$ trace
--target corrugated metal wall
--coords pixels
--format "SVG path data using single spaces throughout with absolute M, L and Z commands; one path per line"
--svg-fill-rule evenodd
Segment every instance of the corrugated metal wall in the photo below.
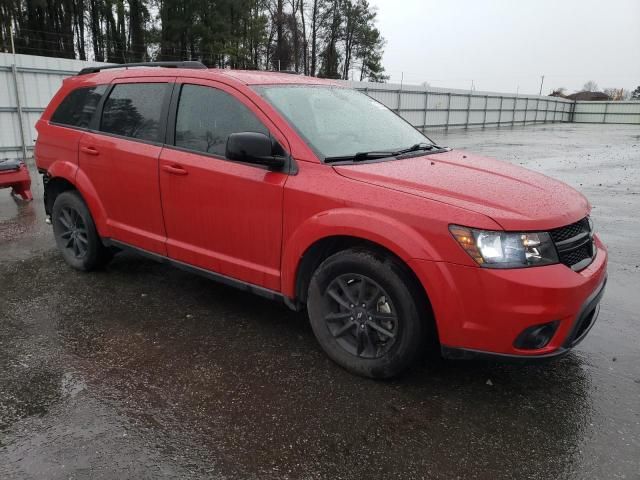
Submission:
M 31 155 L 36 136 L 34 125 L 51 98 L 59 88 L 64 78 L 74 74 L 84 67 L 99 64 L 93 62 L 25 55 L 15 55 L 17 83 L 21 109 L 25 143 L 28 155 Z M 6 53 L 0 53 L 0 158 L 22 157 L 22 143 L 14 80 L 12 68 L 14 56 Z
M 560 98 L 473 91 L 440 88 L 359 82 L 342 82 L 366 93 L 400 114 L 416 127 L 424 130 L 446 128 L 459 128 L 522 125 L 545 122 L 640 123 L 640 102 L 574 102 Z M 24 55 L 16 55 L 16 77 L 21 108 L 24 140 L 28 156 L 31 154 L 36 136 L 35 123 L 64 78 L 87 66 L 99 65 L 93 62 Z M 13 72 L 14 57 L 10 54 L 0 52 L 0 157 L 22 157 L 22 143 Z
M 590 101 L 579 101 L 576 105 L 573 121 L 577 123 L 604 123 L 627 124 L 640 124 L 640 101 L 634 101 L 622 102 L 620 101 L 612 102 Z
M 573 105 L 572 101 L 555 97 L 507 94 L 492 92 L 469 91 L 428 87 L 402 86 L 395 84 L 383 84 L 359 82 L 343 82 L 357 89 L 363 91 L 401 115 L 417 128 L 425 130 L 445 128 L 494 127 L 500 125 L 519 125 L 549 122 L 570 122 Z

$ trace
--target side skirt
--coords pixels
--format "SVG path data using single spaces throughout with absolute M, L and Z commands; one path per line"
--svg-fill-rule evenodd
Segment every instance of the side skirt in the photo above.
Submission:
M 195 266 L 152 252 L 109 238 L 102 238 L 101 240 L 106 247 L 114 247 L 120 250 L 134 253 L 158 262 L 171 265 L 185 271 L 196 274 L 215 281 L 244 291 L 247 291 L 268 299 L 281 302 L 294 311 L 300 311 L 295 301 L 284 295 L 279 292 L 246 282 L 221 274 Z

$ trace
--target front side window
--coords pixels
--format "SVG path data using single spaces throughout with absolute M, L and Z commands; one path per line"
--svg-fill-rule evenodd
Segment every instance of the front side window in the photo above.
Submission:
M 414 145 L 424 143 L 433 144 L 428 138 L 386 107 L 362 93 L 350 89 L 328 86 L 300 86 L 287 85 L 256 87 L 257 91 L 279 111 L 321 157 L 351 156 L 361 152 L 385 152 L 408 148 Z
M 103 94 L 107 90 L 107 85 L 98 85 L 96 86 L 79 88 L 69 93 L 60 104 L 51 117 L 51 122 L 58 124 L 82 128 L 88 128 L 93 115 Z
M 268 130 L 246 106 L 229 94 L 219 89 L 204 86 L 185 84 L 182 88 L 179 101 L 176 122 L 175 145 L 179 147 L 191 150 L 224 156 L 227 138 L 231 133 L 248 132 L 256 132 L 268 134 Z
M 167 89 L 167 83 L 133 83 L 131 84 L 116 84 L 104 105 L 100 130 L 104 132 L 147 141 L 159 141 L 159 130 L 163 100 Z

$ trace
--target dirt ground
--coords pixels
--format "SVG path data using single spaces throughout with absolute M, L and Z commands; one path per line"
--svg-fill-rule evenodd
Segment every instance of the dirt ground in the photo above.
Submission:
M 34 173 L 36 201 L 29 204 L 14 201 L 7 190 L 0 190 L 0 478 L 72 479 L 133 478 L 497 478 L 640 478 L 640 133 L 638 126 L 560 124 L 432 134 L 438 143 L 489 155 L 531 168 L 567 182 L 587 195 L 594 205 L 593 220 L 610 253 L 609 280 L 598 321 L 586 339 L 569 356 L 540 365 L 512 365 L 472 362 L 425 361 L 400 380 L 379 382 L 354 377 L 330 362 L 320 350 L 304 317 L 277 304 L 136 256 L 119 255 L 105 271 L 83 274 L 68 269 L 55 250 L 50 227 L 44 224 L 40 181 Z

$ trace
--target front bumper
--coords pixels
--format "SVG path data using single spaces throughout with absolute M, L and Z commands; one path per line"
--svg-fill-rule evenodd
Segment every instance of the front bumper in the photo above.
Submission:
M 606 282 L 607 250 L 596 236 L 598 253 L 592 264 L 578 273 L 561 264 L 548 266 L 505 270 L 487 269 L 442 262 L 412 261 L 412 266 L 427 291 L 435 317 L 443 356 L 450 358 L 496 357 L 506 359 L 541 359 L 557 357 L 566 353 L 583 339 L 595 322 Z M 550 341 L 541 349 L 521 349 L 514 346 L 515 339 L 527 328 L 557 320 L 558 326 Z
M 562 346 L 551 352 L 539 354 L 525 355 L 519 355 L 489 352 L 460 348 L 441 346 L 441 353 L 444 358 L 465 360 L 472 359 L 488 359 L 510 361 L 517 361 L 542 360 L 556 358 L 564 355 L 584 339 L 595 323 L 599 314 L 600 302 L 605 289 L 607 278 L 603 282 L 586 301 L 577 317 L 569 334 L 566 338 Z

